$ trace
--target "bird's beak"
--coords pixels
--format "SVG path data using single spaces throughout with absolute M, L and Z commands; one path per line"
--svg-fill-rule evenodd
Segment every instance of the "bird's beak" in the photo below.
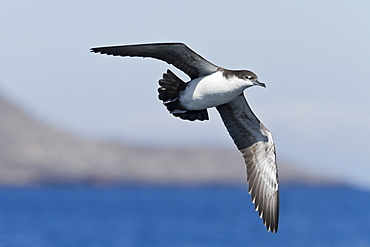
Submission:
M 266 87 L 265 83 L 263 83 L 257 80 L 255 80 L 254 82 L 254 86 L 255 85 L 261 86 L 266 88 Z

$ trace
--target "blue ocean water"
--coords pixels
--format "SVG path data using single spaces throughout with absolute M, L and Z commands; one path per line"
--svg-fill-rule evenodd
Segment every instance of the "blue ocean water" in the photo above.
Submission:
M 25 246 L 29 247 L 64 246 L 88 247 L 143 246 L 157 247 L 170 246 L 343 246 L 370 246 L 370 193 L 345 187 L 325 187 L 281 186 L 281 197 L 280 225 L 278 234 L 268 233 L 253 208 L 246 187 L 220 186 L 198 187 L 172 187 L 126 186 L 121 187 L 56 187 L 34 188 L 0 188 L 0 247 Z

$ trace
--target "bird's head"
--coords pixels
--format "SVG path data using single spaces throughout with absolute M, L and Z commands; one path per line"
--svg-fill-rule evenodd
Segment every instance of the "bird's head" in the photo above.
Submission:
M 256 85 L 264 87 L 266 87 L 266 85 L 258 80 L 258 76 L 254 73 L 252 71 L 246 70 L 229 70 L 223 69 L 222 72 L 224 77 L 228 78 L 229 79 L 235 78 L 241 82 L 244 85 L 248 87 L 250 87 Z
M 254 73 L 252 71 L 244 70 L 242 71 L 241 72 L 239 78 L 246 80 L 249 85 L 250 83 L 250 86 L 258 85 L 259 86 L 266 87 L 266 85 L 258 80 L 258 76 Z

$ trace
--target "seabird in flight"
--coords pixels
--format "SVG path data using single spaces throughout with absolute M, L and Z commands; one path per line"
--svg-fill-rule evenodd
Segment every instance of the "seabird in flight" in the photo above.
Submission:
M 182 43 L 154 43 L 150 44 L 143 44 L 101 47 L 91 48 L 92 52 L 116 56 L 147 57 L 158 59 L 166 62 L 181 70 L 190 77 L 190 81 L 185 82 L 175 75 L 172 71 L 168 70 L 159 81 L 158 96 L 171 114 L 182 119 L 191 121 L 198 120 L 209 120 L 207 108 L 216 107 L 227 129 L 235 144 L 243 156 L 246 164 L 247 180 L 252 201 L 268 231 L 277 232 L 279 216 L 279 192 L 278 173 L 275 148 L 271 133 L 258 119 L 253 113 L 246 100 L 243 93 L 245 89 L 255 85 L 265 87 L 264 83 L 260 82 L 256 74 L 248 70 L 229 70 L 215 65 L 205 59 Z

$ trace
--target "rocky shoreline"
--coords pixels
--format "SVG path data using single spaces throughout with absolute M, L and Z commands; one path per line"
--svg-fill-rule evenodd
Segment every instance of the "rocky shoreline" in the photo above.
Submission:
M 136 146 L 113 142 L 95 140 L 77 137 L 40 122 L 6 100 L 0 96 L 0 185 L 13 186 L 22 186 L 46 184 L 119 184 L 129 183 L 176 184 L 188 185 L 197 184 L 246 184 L 245 167 L 242 157 L 237 150 L 219 149 L 205 149 L 150 147 Z M 328 183 L 331 179 L 321 178 L 280 162 L 279 167 L 280 179 L 281 183 Z

